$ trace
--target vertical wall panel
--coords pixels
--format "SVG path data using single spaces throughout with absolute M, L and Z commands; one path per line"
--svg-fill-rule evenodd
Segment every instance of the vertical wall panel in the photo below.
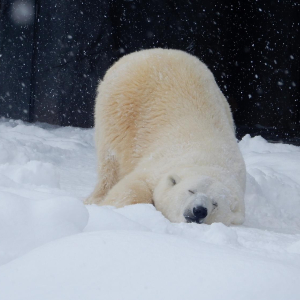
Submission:
M 93 126 L 93 110 L 96 86 L 99 79 L 104 73 L 111 63 L 111 25 L 108 17 L 109 7 L 106 1 L 58 1 L 38 0 L 39 12 L 37 34 L 37 54 L 34 69 L 35 74 L 34 81 L 35 90 L 33 120 L 38 121 L 43 121 L 56 124 L 89 127 Z
M 2 0 L 0 8 L 0 116 L 2 116 L 29 121 L 31 81 L 32 58 L 34 27 L 34 20 L 35 6 L 34 1 L 29 0 L 25 1 Z

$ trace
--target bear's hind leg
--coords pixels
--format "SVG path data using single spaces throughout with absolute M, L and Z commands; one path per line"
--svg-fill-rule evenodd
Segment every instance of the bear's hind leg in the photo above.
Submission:
M 119 164 L 116 159 L 114 155 L 106 154 L 108 155 L 102 155 L 102 159 L 99 159 L 98 164 L 99 164 L 98 169 L 98 176 L 99 180 L 92 194 L 85 200 L 85 204 L 101 204 L 104 198 L 112 187 L 118 182 L 119 178 Z
M 132 172 L 119 181 L 108 193 L 104 200 L 99 205 L 111 205 L 117 207 L 123 207 L 127 205 L 135 204 L 140 203 L 144 203 L 153 204 L 152 196 L 152 192 L 147 183 L 144 176 L 137 172 Z

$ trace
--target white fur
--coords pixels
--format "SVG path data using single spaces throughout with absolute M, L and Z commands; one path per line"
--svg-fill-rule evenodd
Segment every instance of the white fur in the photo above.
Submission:
M 175 222 L 185 222 L 184 212 L 195 204 L 204 205 L 209 213 L 204 222 L 209 224 L 218 221 L 228 224 L 240 224 L 244 220 L 245 165 L 235 138 L 233 121 L 228 103 L 218 87 L 212 74 L 205 65 L 195 57 L 181 51 L 175 50 L 151 49 L 130 54 L 122 58 L 110 68 L 99 86 L 95 110 L 96 143 L 98 158 L 99 181 L 93 193 L 86 202 L 119 207 L 136 203 L 153 203 L 166 217 Z M 173 186 L 170 178 L 177 178 L 177 184 Z M 192 195 L 188 190 L 196 192 Z

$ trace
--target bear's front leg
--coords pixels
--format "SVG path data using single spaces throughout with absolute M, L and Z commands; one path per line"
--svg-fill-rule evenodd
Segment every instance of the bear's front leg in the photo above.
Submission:
M 134 172 L 127 175 L 122 179 L 109 191 L 104 200 L 99 203 L 99 205 L 111 205 L 119 208 L 124 206 L 129 205 L 140 203 L 146 203 L 153 204 L 152 192 L 145 179 L 145 177 L 142 173 Z

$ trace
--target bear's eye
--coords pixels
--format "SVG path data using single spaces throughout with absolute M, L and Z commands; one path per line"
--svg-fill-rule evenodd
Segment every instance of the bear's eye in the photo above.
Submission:
M 195 194 L 195 192 L 191 190 L 187 190 L 190 192 L 188 193 Z
M 172 185 L 176 185 L 176 182 L 174 178 L 170 177 L 170 178 Z

